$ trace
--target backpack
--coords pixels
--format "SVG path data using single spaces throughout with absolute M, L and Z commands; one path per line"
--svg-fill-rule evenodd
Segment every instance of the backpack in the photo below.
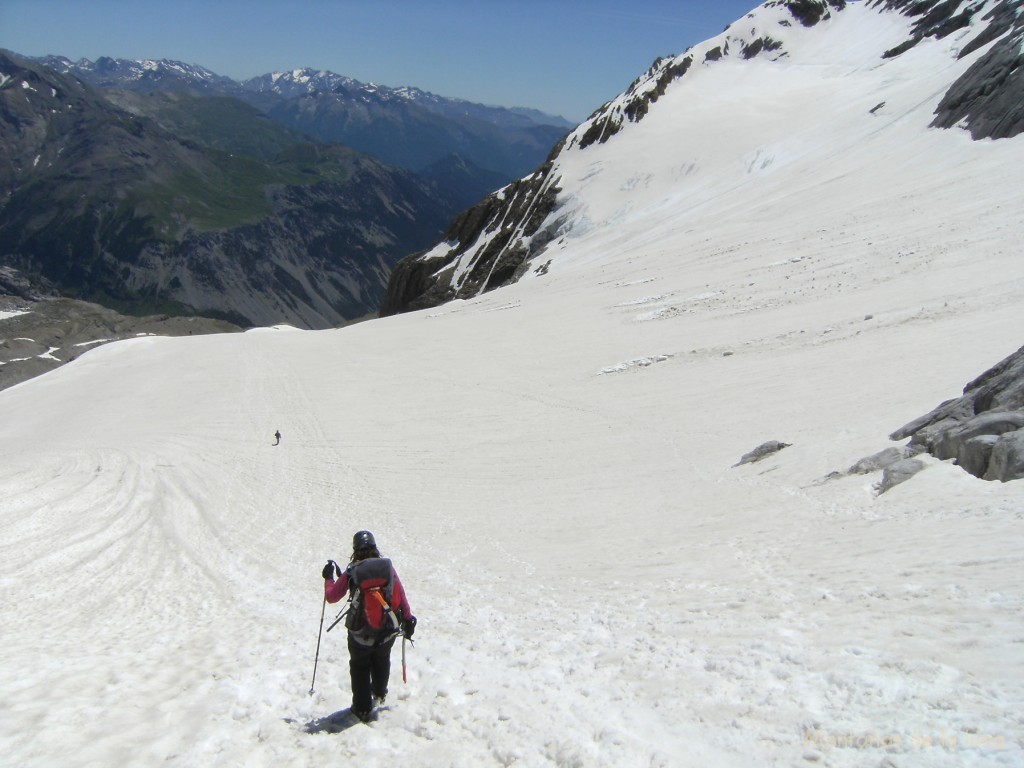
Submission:
M 349 582 L 350 607 L 345 622 L 346 628 L 354 635 L 360 638 L 377 638 L 398 631 L 400 627 L 400 620 L 391 606 L 394 587 L 394 572 L 390 559 L 384 558 L 370 558 L 349 565 L 347 571 Z

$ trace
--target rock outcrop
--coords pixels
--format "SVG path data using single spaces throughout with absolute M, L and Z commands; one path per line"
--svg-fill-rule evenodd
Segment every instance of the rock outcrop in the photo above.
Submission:
M 443 235 L 441 243 L 429 251 L 414 254 L 401 260 L 392 273 L 379 315 L 384 316 L 435 306 L 455 298 L 472 296 L 515 281 L 529 268 L 529 260 L 557 235 L 557 224 L 540 229 L 556 205 L 559 189 L 552 159 L 561 149 L 561 142 L 552 152 L 551 157 L 536 172 L 501 189 L 458 216 Z
M 961 397 L 944 402 L 931 411 L 895 431 L 889 438 L 896 441 L 910 438 L 910 447 L 924 450 L 942 460 L 952 459 L 967 472 L 982 479 L 1005 482 L 1024 478 L 1024 347 L 966 385 Z
M 876 0 L 873 4 L 915 19 L 910 39 L 884 53 L 887 58 L 899 56 L 928 38 L 941 39 L 977 23 L 982 29 L 959 51 L 959 58 L 963 58 L 995 42 L 947 91 L 937 107 L 933 127 L 950 128 L 964 122 L 974 139 L 997 139 L 1010 138 L 1024 131 L 1024 19 L 1020 0 L 1001 0 L 995 3 L 962 3 L 957 0 Z

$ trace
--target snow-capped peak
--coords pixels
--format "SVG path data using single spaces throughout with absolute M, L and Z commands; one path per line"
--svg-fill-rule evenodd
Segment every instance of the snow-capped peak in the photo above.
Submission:
M 770 0 L 730 25 L 722 33 L 678 55 L 659 59 L 624 92 L 600 108 L 566 138 L 539 172 L 508 187 L 500 206 L 493 197 L 468 216 L 480 227 L 452 226 L 461 233 L 454 244 L 447 239 L 408 263 L 431 262 L 434 282 L 424 281 L 421 290 L 434 301 L 472 296 L 522 278 L 541 276 L 570 261 L 561 253 L 567 242 L 587 239 L 628 219 L 644 231 L 665 215 L 678 222 L 687 214 L 766 192 L 769 180 L 783 179 L 782 169 L 800 169 L 813 178 L 813 169 L 828 167 L 836 153 L 872 146 L 880 130 L 913 127 L 920 133 L 900 137 L 908 153 L 931 127 L 967 127 L 974 138 L 1007 138 L 1024 131 L 1024 62 L 1019 39 L 1022 0 L 991 0 L 939 4 L 891 0 L 849 3 L 844 0 Z M 393 284 L 401 285 L 402 263 Z M 403 301 L 420 302 L 419 296 L 405 296 Z M 875 155 L 893 151 L 886 144 Z

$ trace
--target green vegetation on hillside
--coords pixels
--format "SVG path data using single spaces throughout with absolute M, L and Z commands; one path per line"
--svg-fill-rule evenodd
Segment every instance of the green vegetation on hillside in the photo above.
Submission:
M 133 204 L 153 217 L 155 230 L 173 238 L 178 222 L 186 222 L 196 231 L 224 229 L 258 220 L 273 211 L 267 188 L 274 186 L 305 186 L 323 182 L 341 185 L 352 176 L 352 153 L 347 150 L 333 151 L 328 147 L 299 143 L 284 151 L 275 162 L 264 162 L 256 158 L 217 151 L 210 151 L 211 166 L 201 171 L 191 168 L 183 169 L 166 181 L 139 186 L 132 196 Z

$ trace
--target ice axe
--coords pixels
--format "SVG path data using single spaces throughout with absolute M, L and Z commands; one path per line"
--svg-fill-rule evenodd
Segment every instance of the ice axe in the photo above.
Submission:
M 403 632 L 402 653 L 402 674 L 403 684 L 407 684 L 406 652 L 406 643 L 407 637 Z
M 406 644 L 407 637 L 404 630 L 399 630 L 396 634 L 400 633 L 403 639 L 402 648 L 402 674 L 403 684 L 407 683 Z M 380 604 L 383 611 L 393 614 L 393 610 L 378 590 L 370 592 Z M 409 640 L 410 644 L 413 641 Z

